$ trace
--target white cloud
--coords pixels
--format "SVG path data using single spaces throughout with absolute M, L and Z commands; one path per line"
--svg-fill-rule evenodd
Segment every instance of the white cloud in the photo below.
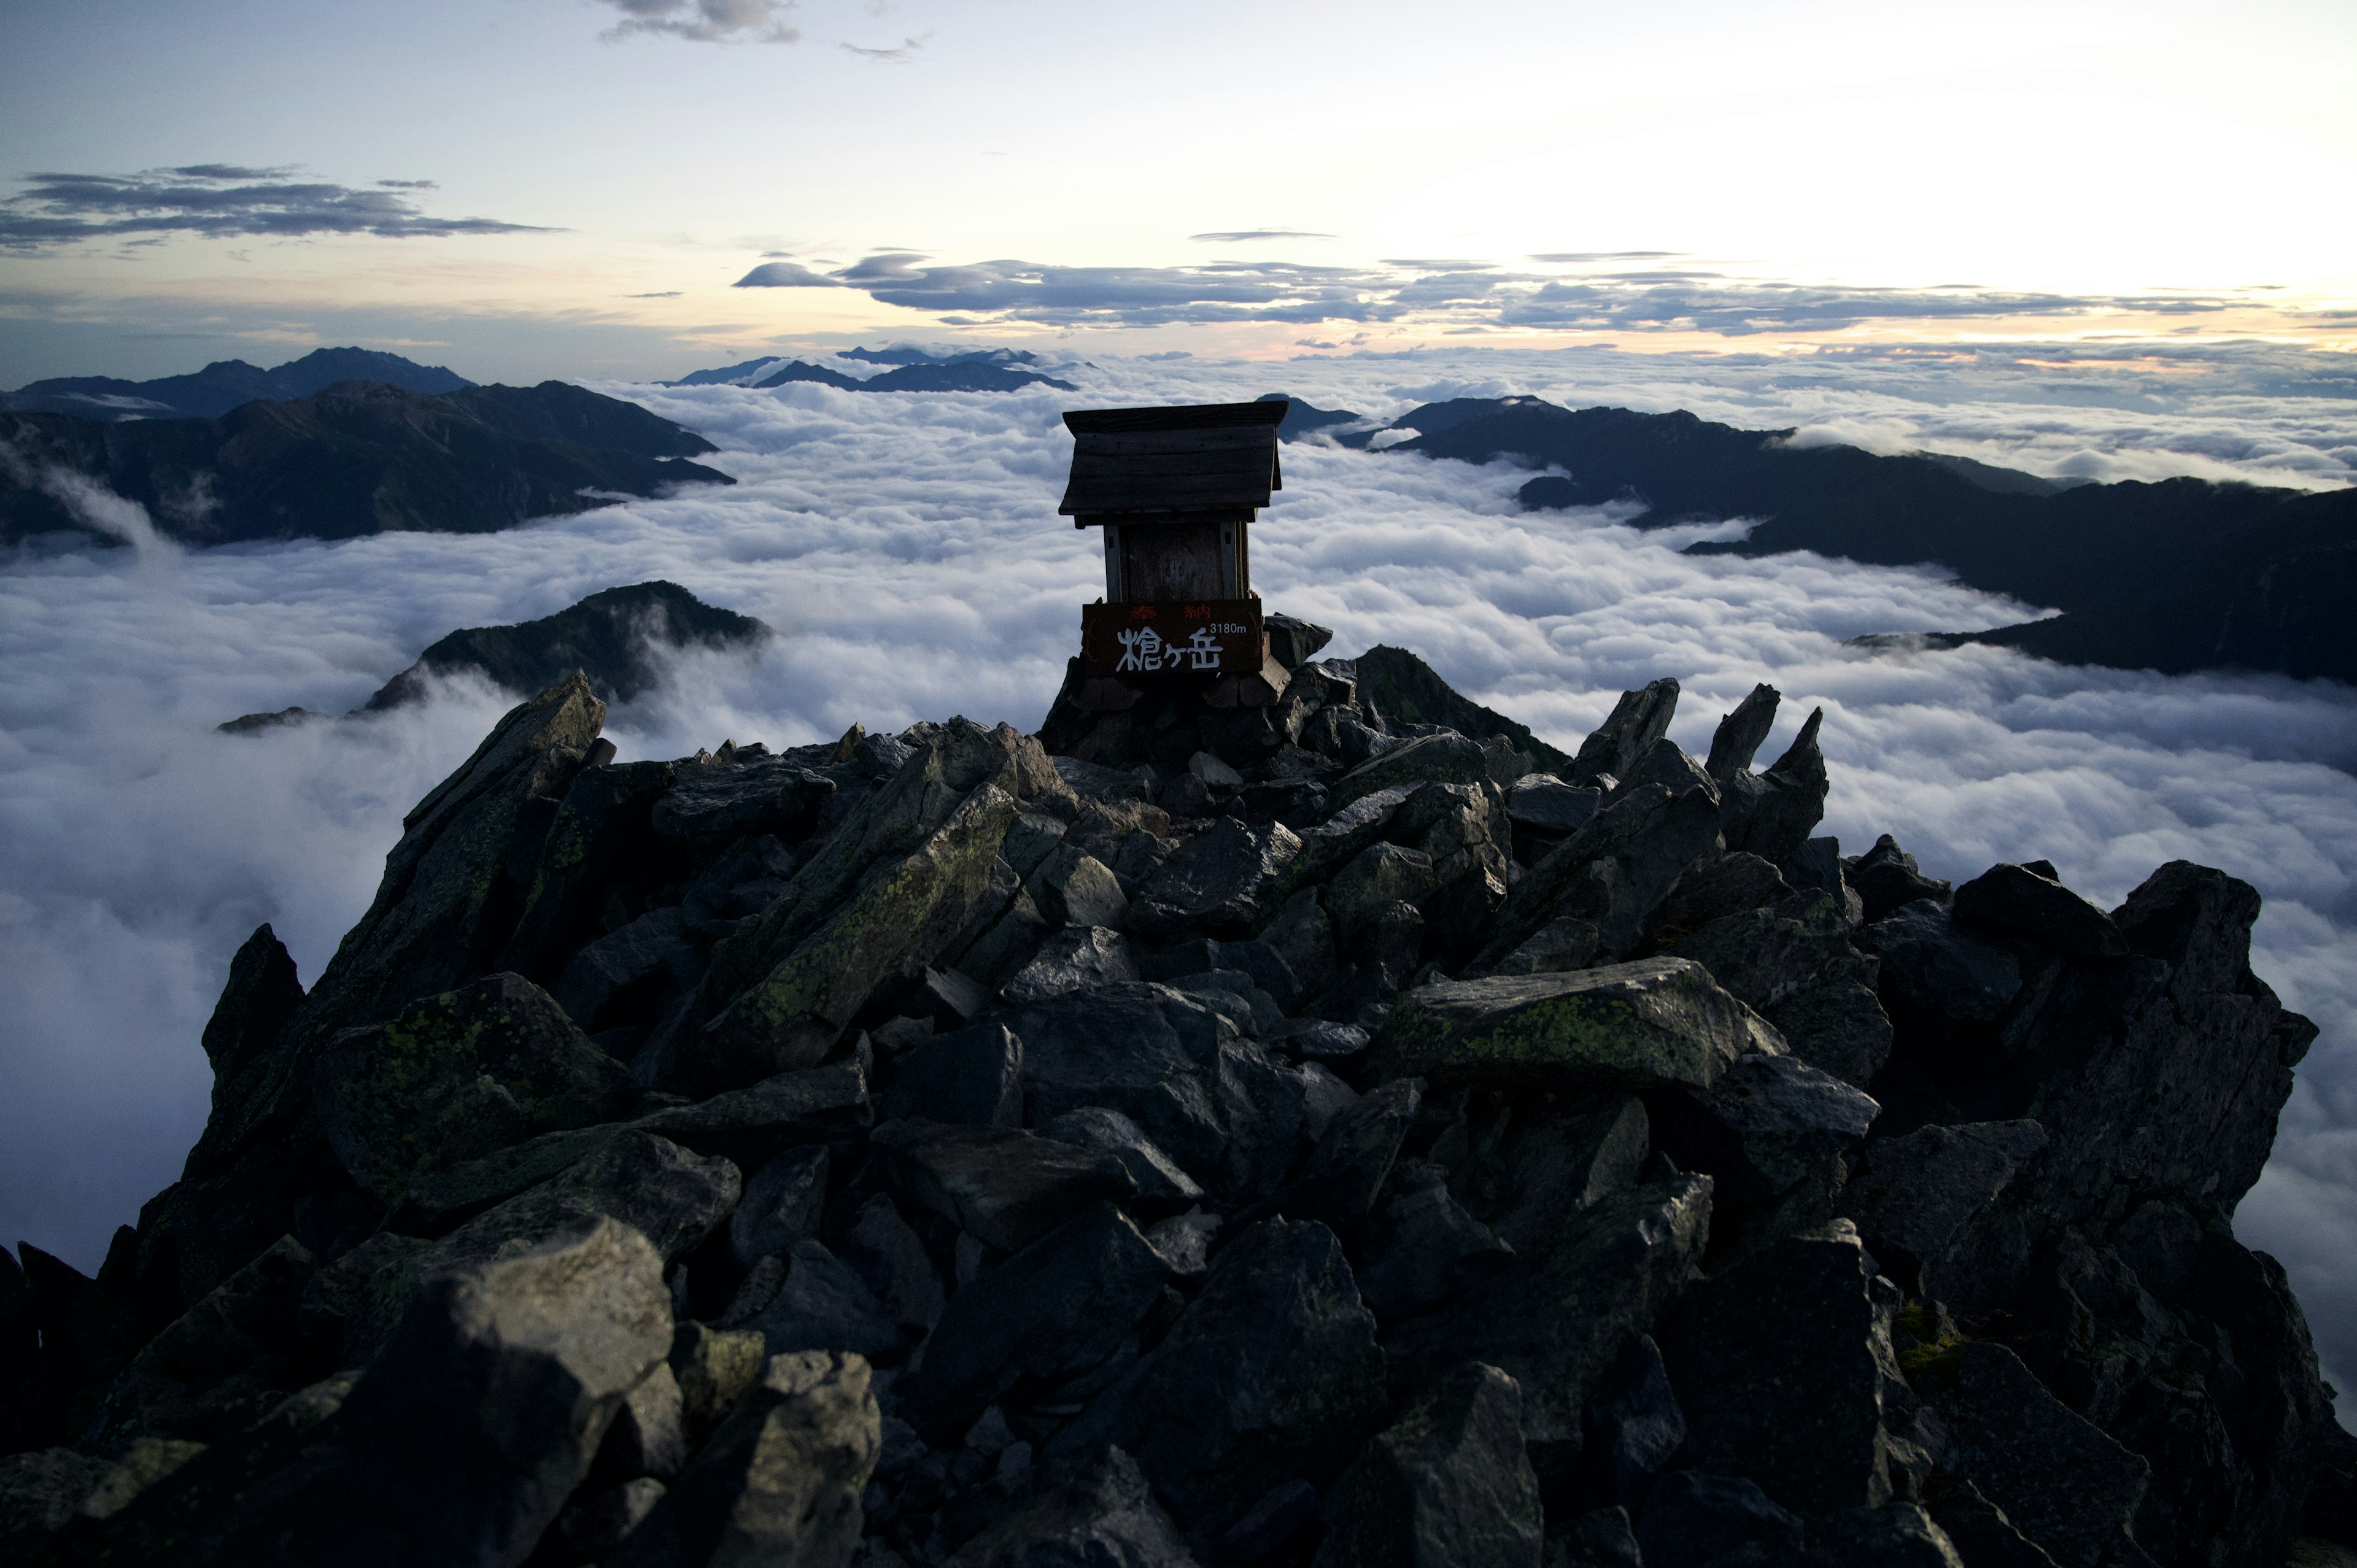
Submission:
M 815 387 L 614 388 L 708 435 L 737 488 L 630 503 L 487 538 L 420 534 L 204 551 L 141 569 L 130 553 L 15 558 L 0 573 L 0 939 L 18 956 L 0 982 L 0 1231 L 93 1263 L 110 1227 L 170 1178 L 203 1115 L 207 1077 L 196 1040 L 236 943 L 269 918 L 311 979 L 369 897 L 403 811 L 468 750 L 504 703 L 477 687 L 383 719 L 233 739 L 210 731 L 221 718 L 293 703 L 341 712 L 452 627 L 527 619 L 613 585 L 665 576 L 784 633 L 758 660 L 704 657 L 676 665 L 668 688 L 611 718 L 623 755 L 677 756 L 727 737 L 791 744 L 951 714 L 1036 725 L 1075 644 L 1080 604 L 1102 590 L 1096 539 L 1053 514 L 1071 447 L 1057 417 L 1068 405 L 1245 398 L 1272 389 L 1386 416 L 1429 397 L 1515 392 L 1666 409 L 1774 427 L 1846 422 L 1896 446 L 1932 446 L 2050 473 L 2080 453 L 2119 466 L 2347 478 L 2328 450 L 2333 406 L 2263 390 L 2273 360 L 2235 360 L 2191 392 L 2129 367 L 2068 372 L 2016 365 L 1465 352 L 1246 367 L 1196 359 L 1058 367 L 1083 393 L 853 394 Z M 1853 851 L 1889 830 L 1942 876 L 2043 854 L 2090 897 L 2112 902 L 2170 857 L 2219 865 L 2266 893 L 2255 965 L 2323 1026 L 2244 1230 L 2286 1260 L 2332 1364 L 2357 1371 L 2357 1315 L 2327 1313 L 2357 1291 L 2357 693 L 2274 678 L 2062 670 L 1992 649 L 1872 658 L 1841 646 L 1858 632 L 1996 626 L 2029 613 L 1926 575 L 1790 556 L 1759 561 L 1676 554 L 1690 532 L 1642 534 L 1599 513 L 1521 514 L 1511 499 L 1525 473 L 1302 444 L 1286 449 L 1286 487 L 1254 534 L 1254 578 L 1270 605 L 1336 628 L 1340 652 L 1384 640 L 1415 648 L 1464 690 L 1573 745 L 1625 687 L 1664 674 L 1686 685 L 1676 736 L 1700 750 L 1718 715 L 1760 679 L 1787 693 L 1773 752 L 1820 703 L 1835 784 L 1829 825 Z
M 720 42 L 794 42 L 801 34 L 782 18 L 792 7 L 792 0 L 606 0 L 624 14 L 626 19 L 608 28 L 603 37 L 614 41 L 636 36 L 665 36 L 694 41 Z

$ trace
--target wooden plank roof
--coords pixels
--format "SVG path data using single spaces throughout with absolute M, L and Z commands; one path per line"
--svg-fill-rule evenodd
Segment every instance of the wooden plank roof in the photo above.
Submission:
M 1289 405 L 1280 400 L 1245 403 L 1070 412 L 1063 418 L 1076 438 L 1073 463 L 1060 514 L 1081 516 L 1255 510 L 1267 506 L 1272 491 L 1282 488 L 1276 430 Z

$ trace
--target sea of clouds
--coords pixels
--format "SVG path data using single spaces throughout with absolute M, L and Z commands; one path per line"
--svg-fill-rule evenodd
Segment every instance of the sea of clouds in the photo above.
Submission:
M 1893 451 L 1923 446 L 2051 475 L 2112 478 L 2191 473 L 2318 487 L 2357 479 L 2347 385 L 2284 350 L 2181 356 L 1887 352 L 1802 360 L 1469 350 L 1264 365 L 1103 358 L 1058 369 L 1082 393 L 913 394 L 598 384 L 706 435 L 737 485 L 618 505 L 491 537 L 414 534 L 186 552 L 155 540 L 121 504 L 92 497 L 93 516 L 138 545 L 0 558 L 0 1229 L 92 1268 L 112 1230 L 175 1176 L 206 1114 L 210 1077 L 197 1042 L 237 944 L 267 919 L 311 979 L 369 899 L 404 811 L 467 755 L 511 698 L 464 682 L 404 712 L 232 738 L 213 725 L 252 710 L 350 708 L 447 630 L 549 614 L 599 588 L 662 576 L 780 632 L 762 655 L 677 659 L 662 688 L 608 715 L 622 757 L 683 755 L 727 737 L 787 745 L 955 714 L 1036 726 L 1077 643 L 1078 605 L 1103 591 L 1098 539 L 1054 514 L 1070 452 L 1064 407 L 1243 398 L 1274 390 L 1385 418 L 1438 397 L 1519 392 L 1699 414 Z M 2238 1230 L 2287 1262 L 2330 1367 L 2357 1371 L 2357 693 L 2329 683 L 2064 669 L 1991 648 L 1876 656 L 1843 646 L 1859 633 L 1983 628 L 2037 614 L 1921 571 L 1866 568 L 1803 554 L 1753 561 L 1677 553 L 1727 526 L 1641 532 L 1610 511 L 1522 514 L 1512 500 L 1523 472 L 1299 443 L 1284 448 L 1285 490 L 1254 532 L 1254 584 L 1270 606 L 1335 628 L 1340 655 L 1383 641 L 1415 649 L 1462 689 L 1571 747 L 1625 688 L 1670 674 L 1685 686 L 1674 736 L 1699 752 L 1719 715 L 1762 679 L 1786 696 L 1770 757 L 1820 704 L 1834 783 L 1825 828 L 1855 854 L 1889 831 L 1935 875 L 1962 880 L 1994 861 L 2049 857 L 2073 886 L 2108 906 L 2169 858 L 2218 865 L 2264 891 L 2255 967 L 2322 1028 Z

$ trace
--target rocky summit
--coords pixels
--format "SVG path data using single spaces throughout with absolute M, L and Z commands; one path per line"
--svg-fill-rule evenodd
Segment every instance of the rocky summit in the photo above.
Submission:
M 1273 616 L 1272 702 L 1072 676 L 1036 736 L 956 719 L 813 746 L 619 763 L 583 675 L 523 702 L 406 819 L 374 902 L 307 990 L 267 925 L 239 951 L 203 1043 L 217 1088 L 185 1175 L 118 1234 L 95 1280 L 28 1245 L 0 1273 L 0 1552 L 14 1562 L 205 1564 L 1419 1565 L 2078 1568 L 2330 1563 L 2357 1543 L 2352 1458 L 2282 1269 L 2231 1232 L 2313 1033 L 2248 967 L 2256 892 L 2218 871 L 2175 862 L 2106 911 L 2035 862 L 1940 882 L 1887 837 L 1857 855 L 1816 832 L 1829 784 L 1815 717 L 1762 769 L 1779 694 L 1763 685 L 1725 718 L 1703 759 L 1668 740 L 1677 683 L 1632 691 L 1573 755 L 1546 748 L 1396 649 L 1322 660 L 1323 629 Z

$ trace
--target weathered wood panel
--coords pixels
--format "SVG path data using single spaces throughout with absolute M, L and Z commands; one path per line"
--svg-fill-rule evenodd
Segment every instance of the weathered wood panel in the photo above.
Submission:
M 1234 524 L 1201 523 L 1121 531 L 1120 542 L 1123 597 L 1135 602 L 1236 598 L 1234 551 L 1225 536 L 1232 533 Z

